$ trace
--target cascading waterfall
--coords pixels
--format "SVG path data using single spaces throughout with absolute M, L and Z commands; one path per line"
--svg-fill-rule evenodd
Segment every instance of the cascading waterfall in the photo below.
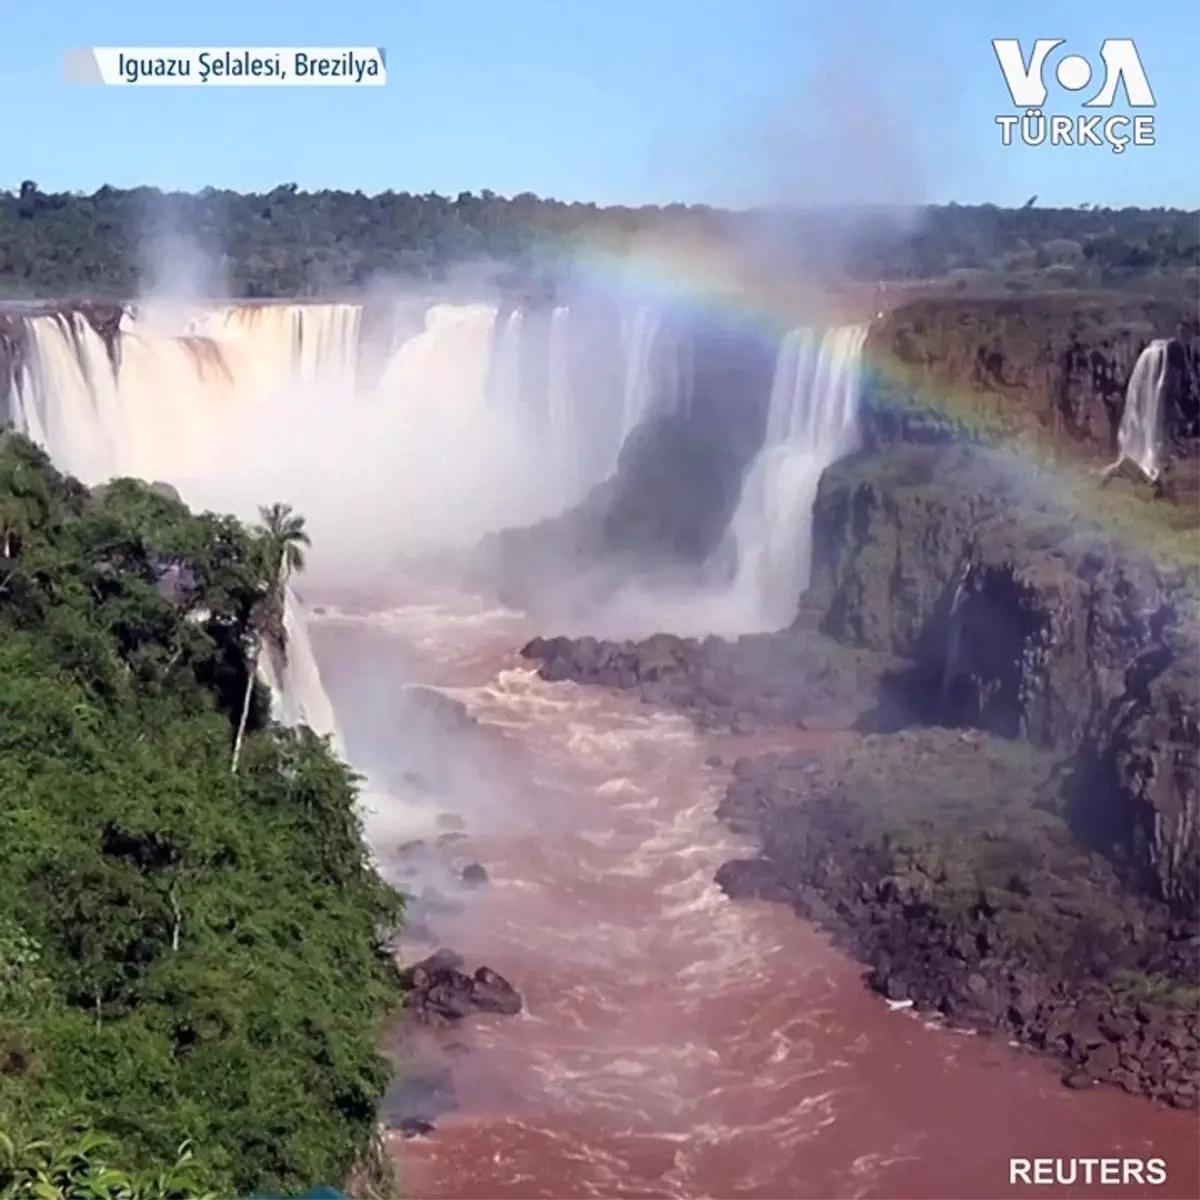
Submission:
M 283 624 L 286 637 L 286 651 L 282 662 L 277 662 L 272 654 L 264 653 L 260 662 L 260 676 L 270 689 L 273 700 L 273 716 L 283 724 L 293 726 L 306 725 L 320 736 L 328 736 L 339 755 L 345 756 L 344 745 L 331 701 L 324 687 L 308 633 L 307 614 L 294 591 L 289 586 L 285 590 Z
M 569 506 L 614 473 L 623 444 L 630 434 L 653 412 L 679 409 L 691 391 L 690 364 L 677 353 L 662 361 L 659 311 L 645 306 L 621 314 L 619 401 L 597 396 L 579 376 L 572 310 L 567 306 L 556 306 L 543 324 L 531 320 L 518 309 L 497 323 L 490 377 L 491 404 L 520 416 L 529 439 L 538 451 L 538 470 L 549 482 L 547 501 L 553 512 Z
M 942 720 L 950 720 L 954 715 L 950 709 L 951 688 L 959 669 L 963 638 L 963 606 L 972 577 L 973 559 L 967 556 L 960 568 L 952 593 L 947 619 L 948 632 L 940 686 L 937 711 Z
M 763 447 L 748 473 L 731 529 L 737 548 L 737 564 L 733 593 L 757 630 L 786 628 L 795 617 L 799 598 L 808 585 L 811 566 L 813 504 L 822 471 L 857 447 L 861 352 L 867 331 L 866 325 L 852 325 L 820 332 L 806 329 L 790 332 L 779 349 L 769 403 L 767 429 Z
M 661 313 L 656 309 L 641 305 L 630 317 L 622 313 L 622 339 L 625 373 L 620 422 L 607 473 L 611 474 L 615 469 L 621 449 L 629 435 L 651 414 L 656 398 L 654 356 L 661 324 Z M 670 398 L 665 407 L 672 407 Z
M 1135 363 L 1127 387 L 1122 417 L 1118 430 L 1118 458 L 1114 468 L 1126 460 L 1134 463 L 1152 483 L 1158 479 L 1162 468 L 1164 408 L 1163 397 L 1167 375 L 1169 339 L 1154 339 L 1144 348 Z
M 355 304 L 265 304 L 222 307 L 188 316 L 161 308 L 124 311 L 112 354 L 82 311 L 26 317 L 28 352 L 14 385 L 10 416 L 21 430 L 48 448 L 60 467 L 92 484 L 121 473 L 145 478 L 183 478 L 200 473 L 219 456 L 233 426 L 271 399 L 301 391 L 345 398 L 360 394 L 358 366 L 363 309 Z M 512 418 L 539 453 L 541 464 L 573 477 L 574 494 L 555 497 L 568 504 L 612 473 L 627 436 L 654 411 L 684 407 L 693 381 L 679 347 L 662 345 L 660 312 L 646 306 L 622 313 L 619 395 L 604 395 L 589 382 L 595 363 L 578 363 L 572 309 L 559 305 L 539 324 L 518 308 L 501 318 L 491 305 L 431 305 L 422 328 L 392 349 L 372 391 L 391 406 L 411 410 L 455 408 L 472 421 L 488 410 Z M 536 359 L 545 370 L 525 369 Z
M 523 390 L 522 385 L 522 334 L 526 317 L 521 309 L 514 309 L 502 321 L 498 314 L 493 313 L 491 318 L 493 326 L 493 344 L 488 365 L 488 383 L 492 397 L 497 405 L 505 409 L 516 410 L 520 407 Z
M 362 306 L 354 304 L 266 304 L 254 306 L 230 306 L 200 315 L 190 323 L 187 332 L 222 343 L 252 347 L 259 388 L 295 382 L 308 387 L 331 388 L 347 394 L 356 391 Z
M 351 383 L 358 318 L 351 306 L 315 306 L 310 312 L 291 305 L 224 311 L 204 317 L 183 336 L 170 336 L 151 322 L 139 322 L 131 311 L 123 314 L 113 355 L 83 313 L 75 311 L 26 318 L 27 351 L 9 403 L 9 417 L 19 430 L 44 447 L 58 467 L 92 485 L 119 475 L 171 480 L 198 474 L 218 456 L 236 418 L 259 394 L 293 381 Z M 322 685 L 299 600 L 289 591 L 284 613 L 289 645 L 287 664 L 281 675 L 265 656 L 259 672 L 271 689 L 276 716 L 287 724 L 303 723 L 341 744 L 331 705 Z
M 649 306 L 623 312 L 615 371 L 594 357 L 593 331 L 565 304 L 543 314 L 479 304 L 435 304 L 425 309 L 423 327 L 406 328 L 369 387 L 359 369 L 364 322 L 362 305 L 270 303 L 186 310 L 166 304 L 125 308 L 110 346 L 81 310 L 25 316 L 24 351 L 10 390 L 8 415 L 17 428 L 45 447 L 59 467 L 92 485 L 119 475 L 173 482 L 191 503 L 252 513 L 251 500 L 288 497 L 316 523 L 316 508 L 330 496 L 318 486 L 329 462 L 356 463 L 382 491 L 373 501 L 405 514 L 404 532 L 414 550 L 474 539 L 496 528 L 548 517 L 576 502 L 614 471 L 624 439 L 653 411 L 677 406 L 691 384 L 677 362 L 673 377 L 661 362 L 660 314 Z M 280 714 L 327 728 L 332 712 L 311 659 L 298 600 L 289 601 L 297 666 L 273 682 Z M 612 359 L 614 346 L 604 345 L 598 357 Z M 250 497 L 255 481 L 268 495 Z
M 115 371 L 104 342 L 83 314 L 73 312 L 28 318 L 28 353 L 15 383 L 9 414 L 16 428 L 46 448 L 61 469 L 92 483 L 123 471 L 122 452 L 128 437 Z

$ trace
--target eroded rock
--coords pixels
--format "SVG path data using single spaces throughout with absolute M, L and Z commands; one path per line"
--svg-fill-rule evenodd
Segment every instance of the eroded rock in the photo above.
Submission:
M 474 1013 L 518 1014 L 524 1003 L 519 993 L 501 974 L 483 965 L 472 974 L 465 973 L 463 958 L 449 949 L 440 950 L 401 972 L 402 985 L 408 990 L 407 1009 L 412 1020 L 424 1024 L 449 1024 L 458 1022 Z
M 1071 1087 L 1105 1083 L 1186 1108 L 1196 1105 L 1196 1066 L 1200 1058 L 1200 995 L 1195 948 L 1196 924 L 1173 917 L 1167 904 L 1126 890 L 1109 860 L 1077 842 L 1066 817 L 1059 761 L 1022 743 L 945 729 L 865 737 L 859 745 L 815 762 L 810 756 L 782 755 L 739 762 L 719 814 L 758 835 L 764 858 L 724 864 L 716 881 L 730 896 L 783 901 L 831 932 L 836 943 L 868 965 L 868 985 L 891 1001 L 911 1000 L 917 1010 L 937 1014 L 954 1026 L 1003 1034 L 1061 1059 Z

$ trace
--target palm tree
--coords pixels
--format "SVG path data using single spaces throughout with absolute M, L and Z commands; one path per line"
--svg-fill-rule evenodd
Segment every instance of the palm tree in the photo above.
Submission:
M 251 620 L 252 649 L 248 670 L 245 693 L 232 756 L 231 771 L 236 773 L 244 740 L 253 689 L 262 652 L 265 647 L 278 656 L 281 666 L 286 666 L 286 631 L 284 619 L 287 583 L 292 574 L 303 571 L 306 565 L 305 548 L 312 544 L 304 526 L 304 517 L 294 512 L 289 504 L 276 503 L 268 507 L 259 507 L 261 524 L 255 532 L 262 557 L 261 596 Z

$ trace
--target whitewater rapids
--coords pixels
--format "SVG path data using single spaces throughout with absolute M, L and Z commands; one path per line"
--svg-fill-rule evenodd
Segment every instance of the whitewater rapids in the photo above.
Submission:
M 466 893 L 463 913 L 436 919 L 437 941 L 499 971 L 523 992 L 528 1010 L 521 1018 L 480 1017 L 448 1033 L 447 1056 L 463 1107 L 425 1140 L 392 1143 L 406 1191 L 434 1199 L 551 1197 L 871 1197 L 988 1198 L 1007 1194 L 1008 1157 L 1167 1154 L 1180 1197 L 1198 1171 L 1193 1119 L 1112 1092 L 1070 1093 L 1047 1064 L 994 1041 L 944 1032 L 907 1012 L 892 1012 L 863 985 L 860 970 L 785 906 L 729 902 L 712 883 L 718 865 L 751 849 L 712 816 L 728 775 L 710 759 L 773 748 L 747 739 L 703 737 L 678 716 L 645 708 L 628 695 L 541 680 L 512 650 L 534 631 L 522 617 L 465 596 L 334 603 L 315 620 L 315 643 L 339 706 L 357 690 L 371 696 L 391 677 L 431 685 L 464 703 L 481 727 L 468 737 L 500 742 L 508 752 L 456 806 L 467 821 L 467 838 L 452 844 L 456 861 L 481 861 L 492 878 L 486 891 Z M 414 835 L 401 800 L 389 835 L 386 804 L 376 815 L 375 830 L 394 844 Z M 819 753 L 830 735 L 795 732 L 790 747 Z

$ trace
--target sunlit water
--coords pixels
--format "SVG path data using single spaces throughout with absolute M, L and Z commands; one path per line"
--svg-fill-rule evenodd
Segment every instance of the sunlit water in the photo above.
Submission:
M 863 987 L 860 970 L 782 906 L 729 902 L 710 882 L 718 865 L 746 848 L 711 816 L 728 776 L 704 760 L 740 752 L 739 739 L 702 739 L 678 716 L 654 712 L 617 693 L 541 682 L 513 652 L 531 632 L 518 616 L 443 597 L 440 603 L 388 608 L 379 599 L 341 607 L 318 621 L 313 637 L 335 697 L 384 673 L 447 687 L 506 749 L 504 778 L 481 779 L 462 853 L 485 864 L 493 879 L 460 916 L 438 922 L 440 941 L 502 972 L 522 990 L 528 1010 L 518 1018 L 477 1018 L 448 1037 L 475 1050 L 453 1059 L 462 1109 L 425 1141 L 395 1142 L 407 1195 L 425 1197 L 989 1197 L 1007 1194 L 1009 1156 L 1162 1156 L 1170 1179 L 1155 1195 L 1200 1195 L 1198 1120 L 1115 1092 L 1067 1092 L 1050 1066 L 997 1041 L 949 1033 L 887 1007 Z M 1139 1188 L 1096 1187 L 1095 1195 L 1137 1195 Z

